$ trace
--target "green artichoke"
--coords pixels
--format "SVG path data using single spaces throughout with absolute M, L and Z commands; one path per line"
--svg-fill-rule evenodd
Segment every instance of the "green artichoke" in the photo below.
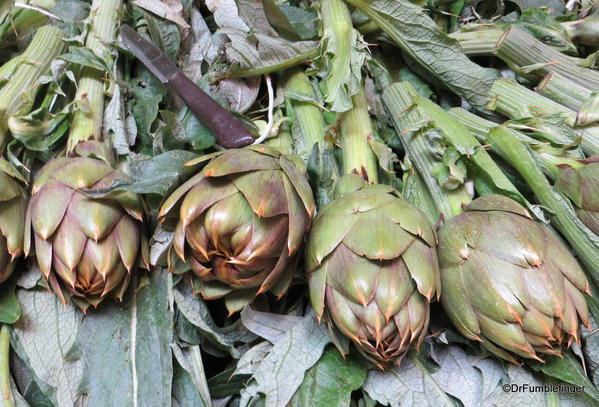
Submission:
M 9 278 L 13 271 L 16 263 L 15 261 L 21 254 L 23 250 L 24 222 L 27 203 L 25 192 L 18 182 L 8 175 L 0 170 L 0 283 Z
M 147 241 L 142 230 L 143 212 L 142 202 L 136 194 L 125 192 L 110 193 L 99 198 L 91 197 L 90 193 L 107 190 L 114 182 L 128 182 L 129 178 L 103 160 L 85 157 L 64 157 L 51 160 L 41 170 L 32 188 L 32 195 L 27 212 L 25 246 L 25 253 L 29 253 L 32 231 L 37 261 L 42 272 L 50 287 L 65 304 L 70 297 L 85 310 L 90 305 L 97 306 L 109 293 L 121 301 L 130 282 L 131 273 L 136 265 L 147 268 L 149 254 Z
M 589 163 L 577 169 L 570 167 L 562 170 L 556 181 L 556 187 L 564 193 L 573 203 L 578 216 L 583 223 L 596 234 L 599 235 L 599 157 L 596 157 Z
M 479 341 L 490 352 L 508 361 L 517 362 L 515 355 L 542 361 L 541 354 L 560 355 L 561 345 L 579 341 L 579 320 L 588 326 L 589 318 L 584 293 L 589 293 L 589 285 L 584 273 L 566 247 L 545 227 L 533 220 L 525 209 L 513 200 L 499 195 L 487 195 L 473 201 L 464 212 L 448 221 L 440 230 L 438 251 L 443 291 L 441 302 L 449 317 L 461 333 L 471 339 Z
M 170 223 L 175 229 L 172 247 L 178 258 L 187 264 L 197 278 L 193 279 L 195 287 L 205 299 L 224 298 L 228 310 L 232 313 L 241 309 L 257 295 L 269 291 L 280 297 L 285 293 L 291 282 L 293 275 L 292 267 L 303 242 L 315 209 L 311 190 L 307 179 L 291 158 L 265 146 L 256 146 L 213 154 L 188 163 L 189 166 L 207 163 L 204 168 L 180 187 L 164 202 L 159 215 L 162 222 Z M 174 272 L 178 272 L 171 254 L 169 269 Z
M 328 324 L 334 323 L 344 335 L 351 339 L 366 358 L 382 369 L 398 363 L 413 343 L 419 345 L 425 336 L 429 320 L 429 302 L 440 295 L 440 281 L 436 251 L 436 235 L 433 227 L 424 213 L 412 206 L 392 187 L 383 185 L 367 185 L 356 175 L 345 175 L 336 187 L 338 198 L 321 210 L 315 219 L 306 246 L 306 264 L 311 302 L 319 318 L 326 312 Z

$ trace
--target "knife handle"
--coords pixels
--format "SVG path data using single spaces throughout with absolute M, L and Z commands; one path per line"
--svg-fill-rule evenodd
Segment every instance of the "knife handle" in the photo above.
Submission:
M 254 140 L 250 133 L 237 118 L 219 104 L 180 71 L 179 71 L 169 78 L 168 84 L 183 100 L 188 106 L 198 117 L 212 132 L 218 144 L 225 148 L 239 148 L 251 144 Z

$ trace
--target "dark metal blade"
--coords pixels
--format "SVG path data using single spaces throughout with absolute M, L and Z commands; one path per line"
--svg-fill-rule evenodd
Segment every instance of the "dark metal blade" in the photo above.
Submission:
M 151 42 L 147 40 L 136 32 L 129 26 L 125 24 L 121 26 L 120 31 L 121 36 L 125 45 L 162 83 L 167 83 L 173 75 L 177 73 L 178 69 L 158 47 Z

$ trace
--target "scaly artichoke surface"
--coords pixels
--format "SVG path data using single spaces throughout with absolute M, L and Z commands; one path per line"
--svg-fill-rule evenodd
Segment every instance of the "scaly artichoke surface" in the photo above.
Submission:
M 0 170 L 0 283 L 9 278 L 13 271 L 16 263 L 15 261 L 21 254 L 23 250 L 24 222 L 27 203 L 25 192 L 18 182 L 4 172 Z
M 573 256 L 548 228 L 534 221 L 523 207 L 509 198 L 498 195 L 486 195 L 472 202 L 463 213 L 449 220 L 440 230 L 438 251 L 443 291 L 441 302 L 449 317 L 461 333 L 471 339 L 478 341 L 494 355 L 516 363 L 518 356 L 542 361 L 542 354 L 560 355 L 562 345 L 580 341 L 579 321 L 588 326 L 589 318 L 584 293 L 589 293 L 589 285 L 584 273 Z
M 61 157 L 49 161 L 41 170 L 32 188 L 32 194 L 27 213 L 25 245 L 25 252 L 29 253 L 32 235 L 38 264 L 51 289 L 65 302 L 71 297 L 83 310 L 90 305 L 97 306 L 109 293 L 121 301 L 129 284 L 131 275 L 137 265 L 147 268 L 149 260 L 147 241 L 142 230 L 143 210 L 141 201 L 136 194 L 125 192 L 112 193 L 100 198 L 90 197 L 88 191 L 103 191 L 117 181 L 129 181 L 127 175 L 115 169 L 108 163 L 100 159 L 84 157 Z
M 576 169 L 569 167 L 561 171 L 559 176 L 556 181 L 556 187 L 564 193 L 573 203 L 578 216 L 583 223 L 596 234 L 599 235 L 599 156 L 595 156 L 592 162 Z
M 315 219 L 306 247 L 306 264 L 311 302 L 319 317 L 326 313 L 328 322 L 333 323 L 348 337 L 367 358 L 381 369 L 398 363 L 414 342 L 418 346 L 426 335 L 429 319 L 429 302 L 440 295 L 440 282 L 434 229 L 425 214 L 411 205 L 392 187 L 384 185 L 367 185 L 356 175 L 345 175 L 336 188 L 339 197 L 320 211 Z
M 172 248 L 178 257 L 190 267 L 196 277 L 193 284 L 205 299 L 224 298 L 227 308 L 232 313 L 241 309 L 257 295 L 269 291 L 280 297 L 285 293 L 293 277 L 293 266 L 310 224 L 315 208 L 311 190 L 307 179 L 291 158 L 265 146 L 258 146 L 241 149 L 235 149 L 194 160 L 187 165 L 195 165 L 207 162 L 203 169 L 175 191 L 163 204 L 160 214 L 162 221 L 170 221 L 176 225 Z M 175 269 L 171 260 L 171 272 Z

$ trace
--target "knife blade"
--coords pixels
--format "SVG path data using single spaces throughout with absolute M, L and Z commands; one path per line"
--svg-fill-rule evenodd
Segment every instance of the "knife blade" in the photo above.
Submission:
M 192 111 L 212 132 L 218 144 L 226 148 L 238 148 L 251 144 L 254 140 L 249 131 L 244 127 L 242 123 L 227 110 L 214 101 L 211 97 L 180 71 L 157 46 L 136 32 L 129 26 L 125 24 L 120 27 L 120 33 L 124 44 L 161 82 L 168 85 L 173 91 L 179 95 Z

